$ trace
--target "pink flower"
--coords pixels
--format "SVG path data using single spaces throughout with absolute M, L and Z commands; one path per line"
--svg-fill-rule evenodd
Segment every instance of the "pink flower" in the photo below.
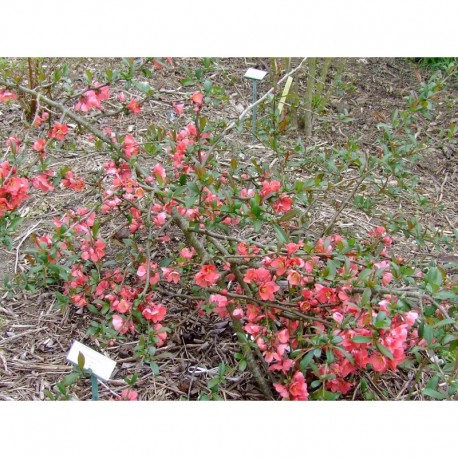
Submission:
M 263 187 L 260 193 L 261 197 L 265 197 L 272 193 L 278 192 L 282 184 L 278 181 L 274 180 L 270 182 L 266 180 L 263 183 Z
M 292 243 L 294 242 L 290 242 L 285 245 L 285 246 L 288 252 L 288 256 L 289 255 L 293 254 L 298 251 L 301 245 L 300 244 Z
M 50 138 L 56 138 L 59 140 L 64 141 L 66 136 L 68 132 L 68 126 L 65 124 L 58 123 L 56 122 L 50 134 Z
M 219 294 L 211 294 L 209 298 L 209 302 L 214 304 L 218 306 L 219 307 L 226 307 L 228 302 L 228 301 L 227 297 Z
M 183 112 L 184 107 L 184 103 L 179 103 L 181 104 L 174 104 L 173 106 L 175 111 L 178 116 L 182 116 L 181 115 Z
M 153 327 L 157 341 L 156 343 L 157 347 L 159 347 L 163 346 L 167 338 L 167 333 L 164 329 L 162 325 L 158 323 L 153 326 Z
M 163 184 L 165 182 L 166 176 L 165 170 L 163 166 L 159 163 L 157 163 L 152 170 L 152 172 L 159 184 Z
M 49 118 L 49 114 L 47 112 L 43 112 L 41 118 L 38 114 L 34 120 L 32 125 L 36 128 L 37 128 L 44 122 Z
M 121 316 L 116 314 L 114 314 L 112 318 L 112 324 L 114 329 L 122 334 L 126 334 L 129 330 L 130 331 L 134 332 L 135 329 L 131 320 L 127 320 Z
M 335 290 L 335 289 L 327 287 L 324 286 L 318 283 L 315 286 L 316 293 L 315 296 L 318 301 L 322 304 L 328 304 L 337 302 L 337 296 Z
M 330 389 L 330 391 L 335 392 L 339 392 L 343 394 L 345 394 L 350 390 L 353 385 L 352 383 L 346 381 L 342 378 L 335 378 L 337 379 L 328 380 L 326 383 L 326 387 Z
M 280 288 L 277 284 L 271 281 L 269 282 L 261 283 L 259 286 L 258 293 L 262 300 L 268 300 L 272 301 L 276 299 L 275 298 L 274 293 L 278 291 Z
M 124 103 L 126 99 L 125 94 L 123 92 L 119 92 L 117 96 L 118 100 L 122 103 Z
M 285 386 L 278 383 L 274 383 L 274 386 L 277 391 L 284 399 L 299 400 L 308 400 L 308 396 L 307 386 L 304 375 L 298 370 L 294 375 L 289 385 Z
M 406 322 L 409 327 L 413 326 L 416 321 L 417 320 L 419 315 L 418 311 L 412 310 L 408 312 L 404 315 L 404 317 Z
M 334 312 L 332 316 L 332 317 L 337 323 L 341 324 L 344 318 L 342 314 L 339 312 Z
M 75 104 L 74 109 L 76 111 L 88 112 L 93 108 L 100 109 L 102 108 L 99 99 L 94 91 L 90 90 L 84 93 L 80 98 L 78 102 Z
M 246 283 L 250 283 L 254 282 L 260 284 L 258 283 L 263 283 L 268 282 L 271 280 L 271 276 L 270 271 L 264 268 L 259 268 L 257 269 L 248 269 L 244 277 L 244 280 Z
M 102 240 L 98 239 L 95 242 L 91 239 L 86 239 L 83 243 L 81 247 L 82 252 L 81 257 L 82 259 L 87 260 L 89 259 L 95 263 L 97 262 L 105 256 L 104 250 L 106 245 Z
M 7 146 L 13 149 L 13 148 L 16 150 L 20 147 L 22 143 L 22 139 L 16 136 L 12 136 L 7 139 Z
M 200 110 L 203 104 L 203 95 L 201 92 L 197 91 L 192 95 L 191 99 L 194 105 L 194 111 L 197 112 Z
M 51 191 L 55 190 L 51 183 L 49 183 L 48 178 L 48 176 L 44 174 L 39 175 L 31 178 L 31 182 L 34 187 L 41 190 L 45 192 Z
M 122 391 L 120 397 L 117 399 L 120 401 L 138 401 L 138 392 L 130 388 L 127 388 Z
M 377 372 L 384 372 L 388 369 L 388 365 L 386 357 L 379 353 L 375 353 L 368 358 L 368 362 L 372 365 L 373 370 Z
M 74 179 L 74 175 L 72 171 L 67 171 L 64 176 L 66 177 L 61 180 L 63 185 L 68 188 L 73 190 L 80 191 L 84 189 L 85 187 L 85 183 L 83 182 L 81 177 L 75 177 Z
M 136 114 L 140 112 L 141 110 L 141 108 L 137 99 L 135 98 L 131 100 L 127 106 L 127 107 L 132 113 Z
M 293 199 L 287 196 L 282 196 L 284 197 L 281 197 L 275 202 L 271 205 L 276 213 L 279 214 L 289 211 L 293 202 Z
M 100 101 L 108 100 L 110 97 L 110 87 L 107 85 L 102 85 L 98 82 L 94 82 L 94 87 L 95 87 L 94 91 L 97 98 Z
M 7 89 L 0 89 L 0 102 L 6 102 L 11 100 L 15 100 L 17 99 L 17 95 Z
M 34 151 L 39 152 L 43 152 L 46 144 L 46 140 L 42 139 L 39 139 L 34 142 L 33 147 L 32 147 Z
M 383 274 L 382 281 L 382 285 L 386 286 L 387 285 L 392 281 L 393 277 L 393 276 L 391 272 L 386 272 Z
M 287 279 L 289 284 L 292 286 L 300 285 L 302 282 L 302 277 L 300 273 L 296 271 L 292 270 L 291 269 L 288 273 Z
M 132 135 L 128 134 L 124 137 L 124 139 L 122 147 L 124 152 L 126 156 L 130 159 L 132 155 L 137 155 L 139 151 L 139 146 Z
M 288 373 L 294 365 L 294 361 L 288 358 L 283 358 L 278 362 L 269 366 L 269 370 L 272 371 L 280 371 L 284 374 Z
M 150 305 L 143 310 L 142 313 L 143 316 L 154 323 L 158 323 L 158 322 L 163 320 L 163 319 L 166 314 L 166 307 L 161 304 L 158 304 L 150 303 Z
M 193 248 L 190 249 L 186 247 L 181 250 L 180 251 L 180 256 L 184 258 L 189 261 L 195 254 L 195 249 Z
M 202 266 L 201 270 L 195 275 L 195 283 L 202 287 L 206 287 L 214 285 L 218 279 L 219 279 L 220 275 L 217 271 L 216 267 L 212 264 L 207 264 Z
M 165 212 L 161 212 L 152 218 L 153 222 L 159 227 L 164 225 L 166 220 L 167 215 Z
M 178 284 L 180 280 L 180 274 L 176 269 L 164 267 L 161 269 L 163 273 L 164 277 L 169 283 L 172 282 L 176 284 Z

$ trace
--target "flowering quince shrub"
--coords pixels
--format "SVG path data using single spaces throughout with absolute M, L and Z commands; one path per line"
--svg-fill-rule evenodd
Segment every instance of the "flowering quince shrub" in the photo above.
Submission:
M 33 188 L 44 195 L 62 186 L 78 192 L 91 189 L 94 195 L 93 206 L 70 209 L 52 220 L 53 228 L 48 234 L 34 237 L 35 249 L 27 256 L 31 265 L 27 281 L 55 288 L 58 302 L 95 314 L 91 334 L 105 333 L 112 341 L 136 336 L 143 344 L 159 348 L 166 345 L 170 329 L 167 325 L 168 310 L 161 300 L 162 294 L 187 289 L 199 314 L 209 313 L 231 321 L 242 350 L 236 355 L 241 369 L 249 368 L 266 397 L 289 400 L 332 399 L 349 396 L 360 387 L 365 374 L 382 374 L 436 363 L 429 357 L 439 346 L 458 342 L 458 333 L 453 315 L 457 291 L 443 271 L 433 265 L 423 272 L 390 254 L 392 238 L 381 225 L 359 239 L 334 233 L 317 239 L 297 235 L 301 218 L 300 181 L 293 182 L 286 176 L 254 161 L 251 166 L 233 159 L 228 163 L 220 163 L 215 153 L 217 142 L 213 127 L 204 114 L 209 95 L 198 90 L 172 108 L 178 116 L 190 115 L 194 120 L 166 133 L 160 138 L 155 133 L 144 142 L 129 133 L 116 132 L 114 123 L 100 130 L 85 119 L 91 112 L 104 110 L 105 102 L 118 103 L 126 114 L 134 117 L 141 111 L 142 101 L 112 91 L 109 82 L 91 84 L 70 107 L 41 96 L 42 109 L 29 128 L 27 142 L 12 136 L 8 141 L 10 159 L 0 163 L 0 217 L 15 211 L 27 198 Z M 47 152 L 66 143 L 74 135 L 65 119 L 46 125 L 49 116 L 45 106 L 62 111 L 106 147 L 107 159 L 96 178 L 77 176 L 71 169 L 51 170 L 47 161 Z M 114 247 L 104 228 L 107 221 L 115 218 L 122 222 L 130 235 L 124 237 L 122 247 Z M 0 102 L 12 103 L 17 93 L 25 88 L 9 82 L 0 92 Z M 37 156 L 28 173 L 16 166 L 26 148 Z M 164 246 L 172 256 L 157 260 L 151 253 Z M 120 398 L 137 401 L 137 392 L 128 388 Z M 157 371 L 152 352 L 141 356 Z M 441 397 L 436 385 L 429 388 L 434 397 Z M 179 241 L 171 240 L 171 226 Z M 148 149 L 146 142 L 156 146 Z

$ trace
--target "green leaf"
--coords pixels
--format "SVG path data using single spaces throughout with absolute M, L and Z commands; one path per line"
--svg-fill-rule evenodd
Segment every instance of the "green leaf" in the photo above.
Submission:
M 443 280 L 442 272 L 436 267 L 431 267 L 428 272 L 426 278 L 427 283 L 432 287 L 433 292 L 435 292 L 439 289 L 442 284 Z
M 72 372 L 63 379 L 61 383 L 62 383 L 63 387 L 66 387 L 73 384 L 78 380 L 80 376 L 78 373 L 74 372 Z M 62 394 L 66 394 L 61 389 Z
M 343 354 L 350 362 L 350 363 L 354 365 L 355 363 L 353 356 L 348 352 L 342 348 L 338 346 L 335 346 L 334 348 Z
M 372 292 L 370 288 L 365 288 L 361 298 L 361 306 L 364 307 L 365 307 L 370 304 L 370 300 L 371 298 Z
M 425 387 L 431 389 L 436 390 L 439 382 L 439 378 L 438 375 L 434 375 L 428 382 Z
M 309 351 L 302 359 L 299 365 L 301 371 L 304 373 L 307 368 L 312 361 L 314 357 L 314 353 L 313 351 Z
M 85 359 L 84 354 L 80 352 L 79 352 L 77 360 L 78 362 L 78 367 L 82 370 L 84 369 Z
M 377 340 L 376 345 L 377 349 L 385 356 L 391 360 L 395 359 L 391 351 L 386 347 L 378 341 Z
M 423 390 L 423 394 L 426 396 L 428 396 L 439 400 L 443 400 L 447 397 L 443 394 L 437 391 L 430 388 L 426 388 Z
M 190 86 L 196 85 L 194 84 L 196 83 L 195 80 L 192 78 L 187 78 L 180 80 L 180 84 L 185 87 Z
M 432 296 L 436 299 L 443 300 L 451 300 L 457 302 L 458 302 L 458 295 L 451 291 L 445 291 L 445 290 L 437 293 Z
M 433 328 L 437 328 L 445 326 L 451 324 L 455 324 L 456 322 L 457 321 L 453 318 L 449 318 L 451 319 L 446 319 L 442 320 L 437 323 L 433 325 Z
M 220 382 L 220 381 L 219 377 L 214 377 L 209 381 L 207 385 L 209 389 L 211 389 L 218 386 Z
M 301 211 L 298 209 L 292 209 L 288 211 L 283 215 L 283 216 L 278 219 L 277 218 L 277 222 L 284 222 L 289 221 L 295 217 L 301 214 Z
M 203 132 L 207 124 L 207 118 L 205 117 L 201 117 L 199 120 L 199 126 L 200 132 Z
M 325 276 L 324 278 L 328 280 L 334 280 L 336 276 L 337 267 L 339 267 L 339 264 L 334 261 L 330 259 L 327 262 L 327 264 L 325 272 Z
M 432 343 L 433 337 L 434 332 L 433 327 L 427 324 L 424 324 L 423 331 L 423 337 L 429 345 L 430 344 Z
M 281 227 L 276 224 L 272 224 L 272 226 L 276 234 L 278 240 L 283 243 L 288 243 L 289 239 L 286 233 Z
M 377 314 L 374 325 L 377 329 L 389 329 L 391 324 L 391 321 L 387 316 L 385 312 L 382 311 Z
M 153 361 L 151 361 L 149 365 L 154 375 L 157 376 L 159 375 L 160 371 L 159 367 L 157 363 Z
M 372 338 L 369 336 L 356 336 L 351 340 L 355 343 L 368 343 L 372 341 Z
M 99 312 L 97 308 L 97 307 L 92 304 L 89 304 L 87 308 L 93 313 L 96 314 L 100 313 Z

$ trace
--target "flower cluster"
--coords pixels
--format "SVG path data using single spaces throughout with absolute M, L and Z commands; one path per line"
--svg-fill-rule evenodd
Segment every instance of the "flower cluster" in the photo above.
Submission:
M 86 90 L 80 97 L 78 101 L 74 106 L 74 110 L 77 111 L 87 112 L 95 108 L 100 110 L 102 109 L 101 102 L 109 99 L 110 95 L 110 91 L 109 86 L 103 86 L 96 82 L 94 84 L 94 89 L 90 90 Z
M 28 179 L 17 176 L 17 171 L 15 167 L 11 166 L 9 162 L 5 161 L 0 163 L 0 217 L 6 212 L 15 210 L 17 208 L 28 198 L 28 188 L 29 184 Z

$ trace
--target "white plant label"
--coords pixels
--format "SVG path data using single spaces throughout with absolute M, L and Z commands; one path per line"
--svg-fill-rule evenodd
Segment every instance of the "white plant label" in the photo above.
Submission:
M 249 68 L 245 74 L 244 77 L 246 78 L 258 80 L 262 80 L 268 72 L 260 70 L 253 68 Z
M 105 381 L 109 379 L 115 367 L 116 363 L 115 361 L 101 354 L 81 343 L 77 341 L 74 341 L 70 350 L 67 356 L 67 360 L 76 365 L 78 365 L 78 357 L 81 352 L 84 357 L 84 369 L 91 369 L 94 374 L 99 378 Z

